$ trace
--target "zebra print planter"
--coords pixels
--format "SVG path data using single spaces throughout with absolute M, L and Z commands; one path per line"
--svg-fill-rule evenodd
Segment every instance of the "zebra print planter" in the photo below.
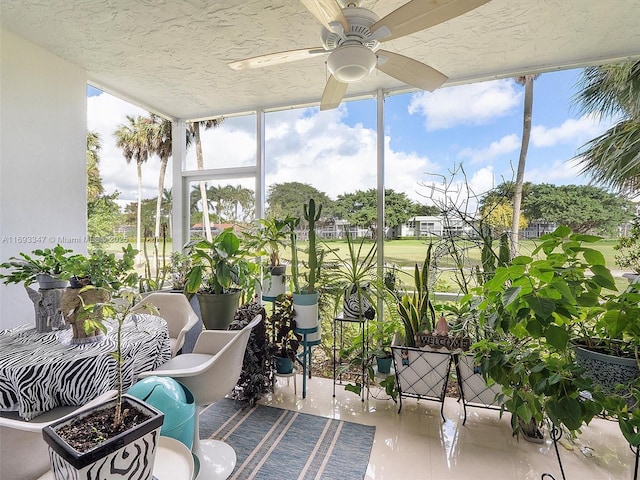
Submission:
M 43 428 L 43 437 L 49 447 L 50 462 L 55 480 L 152 480 L 154 461 L 164 415 L 159 410 L 130 395 L 124 395 L 127 401 L 146 414 L 151 415 L 150 419 L 134 428 L 108 440 L 87 452 L 81 453 L 72 448 L 56 433 L 56 429 L 77 420 L 79 418 L 66 419 Z M 80 419 L 93 411 L 114 405 L 115 399 L 80 414 Z

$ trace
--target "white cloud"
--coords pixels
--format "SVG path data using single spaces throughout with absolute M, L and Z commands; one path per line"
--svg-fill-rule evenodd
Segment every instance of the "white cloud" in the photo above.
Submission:
M 361 125 L 349 126 L 342 121 L 346 112 L 343 108 L 320 113 L 314 110 L 298 111 L 294 117 L 291 111 L 278 115 L 274 114 L 268 121 L 266 150 L 268 167 L 267 184 L 294 181 L 311 184 L 334 199 L 342 193 L 376 188 L 377 143 L 376 132 Z M 417 181 L 426 169 L 436 168 L 427 159 L 414 153 L 399 152 L 391 150 L 389 137 L 385 137 L 385 186 L 404 193 L 415 199 L 419 198 L 416 193 Z
M 496 118 L 505 116 L 521 104 L 522 92 L 517 90 L 512 80 L 498 80 L 486 82 L 439 89 L 432 93 L 420 92 L 412 95 L 408 110 L 410 114 L 419 114 L 425 116 L 425 125 L 427 130 L 433 130 L 449 128 L 459 125 L 472 125 L 485 124 Z
M 585 177 L 580 174 L 581 168 L 576 160 L 556 160 L 551 163 L 539 166 L 535 165 L 528 165 L 525 180 L 535 184 L 541 183 L 556 184 L 569 184 L 584 183 Z
M 102 148 L 100 152 L 100 170 L 105 190 L 108 195 L 116 190 L 120 191 L 119 202 L 122 205 L 137 200 L 137 175 L 135 162 L 127 164 L 121 150 L 116 147 L 116 140 L 114 134 L 119 125 L 126 123 L 126 116 L 149 115 L 146 111 L 108 94 L 104 93 L 100 95 L 87 98 L 87 130 L 97 132 L 100 136 L 102 143 Z M 157 197 L 159 169 L 160 163 L 158 157 L 154 156 L 149 159 L 142 169 L 143 185 L 142 198 L 148 198 Z M 171 172 L 169 167 L 165 179 L 165 186 L 171 185 Z
M 282 111 L 267 114 L 265 123 L 267 168 L 266 177 L 267 184 L 295 181 L 310 184 L 334 198 L 343 193 L 360 189 L 364 190 L 376 187 L 377 144 L 375 131 L 358 124 L 353 127 L 342 122 L 347 112 L 344 107 L 322 113 L 315 109 Z M 119 125 L 126 121 L 126 115 L 147 115 L 145 111 L 107 94 L 88 98 L 88 128 L 100 133 L 103 143 L 100 168 L 104 185 L 108 193 L 119 189 L 121 204 L 135 201 L 137 197 L 137 180 L 135 164 L 127 165 L 120 150 L 116 148 L 113 133 Z M 227 118 L 220 127 L 201 131 L 206 169 L 255 164 L 256 144 L 255 118 Z M 406 193 L 410 197 L 417 200 L 417 180 L 427 171 L 434 171 L 438 168 L 426 158 L 414 153 L 395 151 L 390 148 L 390 138 L 385 136 L 385 187 Z M 158 157 L 153 157 L 143 167 L 143 199 L 156 197 L 159 166 Z M 194 147 L 187 151 L 187 169 L 196 169 Z M 237 179 L 230 182 L 253 188 L 253 180 Z M 169 166 L 164 188 L 171 187 L 171 168 Z
M 463 158 L 468 158 L 472 164 L 475 164 L 491 160 L 501 155 L 507 154 L 516 151 L 520 148 L 520 139 L 516 134 L 511 134 L 501 138 L 497 141 L 492 142 L 488 147 L 480 149 L 464 148 L 458 153 L 458 157 Z
M 567 119 L 559 126 L 550 128 L 540 125 L 532 126 L 531 137 L 531 143 L 536 147 L 550 147 L 561 143 L 577 145 L 582 144 L 594 138 L 600 134 L 611 125 L 603 124 L 599 118 L 593 115 L 584 115 L 578 119 Z

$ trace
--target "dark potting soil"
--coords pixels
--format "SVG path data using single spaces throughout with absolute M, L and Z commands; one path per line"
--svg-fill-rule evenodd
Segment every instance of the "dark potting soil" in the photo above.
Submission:
M 106 441 L 142 423 L 150 418 L 150 416 L 141 412 L 134 406 L 123 400 L 122 409 L 123 419 L 121 424 L 115 429 L 113 422 L 115 411 L 115 406 L 98 410 L 80 418 L 76 419 L 67 425 L 56 429 L 57 434 L 62 438 L 73 448 L 79 452 L 86 452 Z

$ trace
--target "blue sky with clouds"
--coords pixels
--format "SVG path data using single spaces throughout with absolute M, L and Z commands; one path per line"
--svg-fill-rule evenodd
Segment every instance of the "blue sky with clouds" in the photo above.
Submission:
M 443 88 L 432 93 L 422 92 L 393 96 L 385 98 L 385 181 L 388 188 L 403 191 L 416 200 L 421 200 L 422 184 L 433 181 L 433 174 L 445 176 L 461 163 L 475 192 L 479 193 L 504 180 L 512 180 L 520 149 L 524 88 L 509 78 L 477 84 Z M 267 184 L 295 181 L 312 184 L 334 198 L 341 193 L 374 187 L 376 183 L 376 104 L 375 99 L 344 103 L 337 109 L 321 113 L 315 108 L 268 113 L 266 117 Z M 583 144 L 605 130 L 609 124 L 581 114 L 572 103 L 580 70 L 570 70 L 543 74 L 534 82 L 533 127 L 524 180 L 536 183 L 572 184 L 589 182 L 570 161 Z M 88 91 L 88 128 L 99 132 L 102 138 L 101 169 L 107 191 L 120 190 L 122 202 L 135 201 L 136 183 L 135 165 L 126 165 L 112 134 L 128 115 L 147 114 L 143 110 L 99 91 Z M 220 128 L 203 132 L 205 166 L 209 168 L 251 164 L 255 162 L 255 119 L 250 117 L 227 118 Z M 158 159 L 152 158 L 143 169 L 144 198 L 155 197 L 157 190 Z M 195 168 L 195 154 L 191 148 L 187 157 L 187 168 Z M 240 179 L 235 182 L 252 188 L 252 180 Z M 172 181 L 168 174 L 167 185 Z

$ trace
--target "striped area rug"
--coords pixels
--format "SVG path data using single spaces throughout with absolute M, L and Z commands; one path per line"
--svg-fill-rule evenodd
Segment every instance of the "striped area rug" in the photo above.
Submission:
M 224 399 L 203 410 L 200 417 L 200 438 L 211 438 L 225 441 L 235 449 L 237 456 L 236 467 L 230 480 L 320 480 L 355 480 L 364 478 L 375 434 L 375 427 L 337 420 L 266 406 L 246 407 L 240 402 L 228 399 Z

